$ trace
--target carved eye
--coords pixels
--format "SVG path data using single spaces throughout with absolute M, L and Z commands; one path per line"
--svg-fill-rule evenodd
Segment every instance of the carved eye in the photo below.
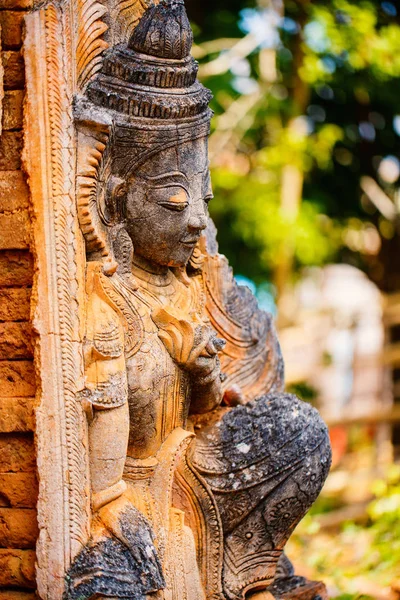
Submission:
M 205 190 L 204 197 L 204 201 L 208 206 L 208 203 L 214 198 L 213 194 L 210 177 L 209 172 L 207 172 L 207 176 L 203 190 L 204 189 Z
M 189 198 L 188 194 L 184 188 L 180 186 L 167 186 L 169 187 L 160 188 L 154 191 L 157 198 L 157 203 L 168 210 L 180 212 L 184 211 L 189 205 Z

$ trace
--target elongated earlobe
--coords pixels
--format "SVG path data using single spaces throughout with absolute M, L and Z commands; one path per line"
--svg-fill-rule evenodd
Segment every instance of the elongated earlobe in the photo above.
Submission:
M 107 182 L 105 193 L 105 211 L 104 218 L 108 225 L 113 225 L 120 224 L 125 220 L 126 212 L 125 208 L 126 202 L 127 186 L 125 180 L 116 176 L 111 176 Z

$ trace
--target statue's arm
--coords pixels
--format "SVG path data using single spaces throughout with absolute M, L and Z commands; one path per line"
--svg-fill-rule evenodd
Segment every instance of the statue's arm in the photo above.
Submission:
M 94 409 L 92 421 L 89 425 L 89 447 L 92 496 L 92 510 L 96 511 L 105 505 L 121 496 L 126 489 L 126 485 L 122 479 L 126 455 L 129 426 L 129 419 L 128 406 L 126 402 L 121 406 L 106 410 Z
M 127 487 L 122 478 L 127 449 L 129 432 L 129 412 L 127 398 L 127 379 L 124 352 L 124 332 L 119 314 L 96 291 L 96 286 L 93 282 L 97 274 L 88 274 L 88 296 L 86 326 L 85 361 L 85 388 L 81 395 L 88 418 L 89 440 L 89 454 L 92 500 L 92 508 L 94 512 L 121 496 Z

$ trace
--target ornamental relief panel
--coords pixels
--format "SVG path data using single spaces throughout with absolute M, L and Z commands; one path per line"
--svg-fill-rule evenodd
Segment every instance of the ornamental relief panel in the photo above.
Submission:
M 29 177 L 34 218 L 36 363 L 40 381 L 37 438 L 40 491 L 39 504 L 38 581 L 40 597 L 70 599 L 113 598 L 183 600 L 264 598 L 327 598 L 324 585 L 297 577 L 282 550 L 292 531 L 316 499 L 330 468 L 330 448 L 326 428 L 315 409 L 284 391 L 283 363 L 271 316 L 261 311 L 249 290 L 236 284 L 226 259 L 218 253 L 215 229 L 207 214 L 212 195 L 207 148 L 211 112 L 208 106 L 212 94 L 197 81 L 197 62 L 191 57 L 192 33 L 182 0 L 164 0 L 158 4 L 88 0 L 41 4 L 26 17 L 25 61 L 27 74 L 25 168 Z

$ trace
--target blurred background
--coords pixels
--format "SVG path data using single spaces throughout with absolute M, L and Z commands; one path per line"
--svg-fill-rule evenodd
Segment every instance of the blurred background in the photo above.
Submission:
M 220 251 L 227 255 L 240 283 L 250 286 L 262 307 L 274 313 L 285 359 L 288 389 L 319 408 L 329 425 L 334 454 L 332 471 L 319 501 L 294 534 L 287 550 L 301 574 L 327 581 L 331 595 L 342 600 L 369 599 L 395 600 L 400 598 L 400 347 L 400 5 L 396 2 L 330 0 L 186 0 L 195 35 L 194 55 L 200 63 L 199 78 L 214 93 L 210 156 L 214 193 L 210 211 L 219 231 Z

